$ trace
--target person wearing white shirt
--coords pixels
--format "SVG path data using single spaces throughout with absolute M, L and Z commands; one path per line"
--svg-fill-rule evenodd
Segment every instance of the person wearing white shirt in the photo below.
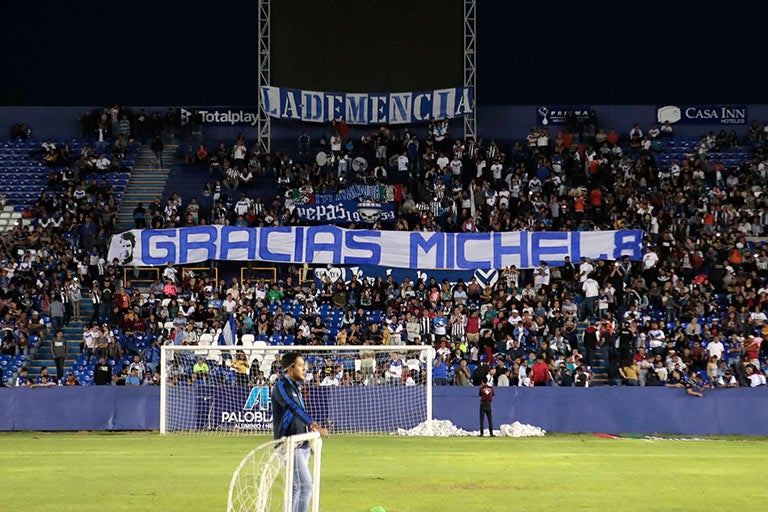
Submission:
M 588 277 L 582 284 L 582 289 L 584 292 L 585 297 L 584 304 L 584 314 L 591 318 L 595 316 L 596 312 L 596 305 L 600 292 L 599 284 L 593 277 Z
M 222 303 L 222 307 L 223 311 L 229 314 L 233 313 L 237 307 L 237 302 L 233 299 L 231 294 L 228 293 L 225 300 Z
M 750 313 L 750 318 L 753 323 L 757 325 L 761 325 L 766 322 L 768 318 L 765 313 L 761 310 L 759 306 L 754 309 L 754 311 Z
M 340 384 L 339 380 L 336 374 L 334 373 L 328 373 L 324 378 L 319 384 L 321 386 L 339 386 Z
M 541 260 L 539 268 L 534 271 L 534 289 L 538 291 L 542 286 L 547 287 L 550 285 L 551 273 L 547 263 Z
M 706 351 L 710 357 L 716 357 L 718 361 L 722 361 L 724 350 L 724 346 L 719 336 L 718 336 L 707 344 Z
M 498 185 L 502 180 L 503 167 L 501 162 L 497 160 L 491 165 L 490 169 L 494 182 Z
M 235 205 L 234 209 L 237 215 L 246 215 L 251 205 L 251 201 L 248 199 L 244 193 L 242 193 L 240 198 Z
M 657 322 L 652 322 L 651 327 L 648 332 L 648 345 L 650 350 L 654 355 L 662 353 L 663 347 L 666 337 L 664 332 L 659 326 Z
M 176 268 L 174 267 L 172 263 L 169 263 L 167 267 L 163 271 L 163 278 L 166 280 L 171 280 L 174 284 L 178 284 L 177 276 L 178 272 Z
M 257 284 L 257 286 L 254 290 L 254 300 L 258 302 L 259 301 L 263 301 L 266 297 L 267 291 L 262 280 Z
M 330 145 L 331 151 L 335 153 L 339 153 L 341 151 L 341 147 L 342 143 L 341 138 L 337 135 L 333 135 L 330 139 Z
M 747 382 L 750 387 L 757 387 L 766 386 L 766 379 L 765 375 L 758 370 L 756 370 L 754 365 L 746 365 L 746 376 Z
M 580 283 L 584 283 L 590 274 L 594 271 L 594 267 L 590 261 L 587 257 L 582 257 L 582 261 L 579 267 L 579 279 Z
M 463 165 L 461 161 L 458 157 L 454 157 L 453 160 L 450 161 L 449 165 L 453 176 L 461 176 L 462 172 Z
M 644 270 L 648 270 L 654 267 L 658 263 L 659 259 L 658 255 L 649 247 L 646 251 L 642 258 L 643 266 Z
M 238 161 L 242 161 L 246 159 L 247 149 L 242 141 L 238 141 L 236 145 L 233 148 L 231 153 L 233 160 Z
M 402 376 L 404 368 L 403 360 L 399 359 L 399 354 L 396 352 L 392 352 L 391 359 L 387 362 L 386 371 L 386 375 L 387 383 L 397 385 L 401 384 L 402 380 Z
M 730 370 L 726 370 L 723 375 L 719 375 L 716 379 L 716 387 L 739 387 L 738 381 L 735 376 L 731 372 Z
M 450 162 L 448 158 L 444 153 L 440 153 L 440 154 L 436 161 L 436 164 L 440 170 L 440 172 L 444 170 L 446 166 L 448 166 Z
M 101 172 L 106 172 L 109 168 L 112 162 L 103 154 L 96 160 L 95 165 L 96 169 Z
M 442 312 L 438 312 L 434 319 L 433 324 L 433 333 L 436 340 L 440 336 L 444 336 L 447 334 L 447 330 L 448 320 L 445 312 L 440 311 Z
M 399 172 L 409 172 L 409 160 L 405 149 L 397 158 L 397 167 Z
M 510 314 L 510 315 L 507 320 L 510 325 L 514 326 L 518 325 L 522 320 L 522 318 L 519 313 L 518 309 L 513 309 Z

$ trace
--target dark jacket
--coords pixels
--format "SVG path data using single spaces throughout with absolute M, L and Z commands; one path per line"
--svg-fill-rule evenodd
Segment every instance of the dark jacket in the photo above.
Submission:
M 275 439 L 309 432 L 309 426 L 313 421 L 306 411 L 300 387 L 288 377 L 284 376 L 278 380 L 273 387 L 271 396 L 273 413 L 273 431 Z

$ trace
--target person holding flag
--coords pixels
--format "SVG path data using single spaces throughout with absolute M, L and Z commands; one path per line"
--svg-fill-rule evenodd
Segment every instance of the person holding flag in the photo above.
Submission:
M 234 314 L 230 314 L 227 321 L 219 335 L 218 340 L 218 345 L 235 345 L 237 341 L 237 325 Z

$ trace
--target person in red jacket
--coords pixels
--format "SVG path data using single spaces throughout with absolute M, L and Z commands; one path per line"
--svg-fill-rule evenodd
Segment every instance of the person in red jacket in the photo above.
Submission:
M 545 363 L 543 355 L 539 354 L 536 359 L 536 361 L 531 369 L 531 380 L 534 386 L 546 386 L 550 378 L 549 366 Z
M 494 395 L 494 390 L 491 384 L 493 379 L 485 379 L 481 385 L 479 390 L 480 402 L 480 437 L 484 436 L 484 421 L 487 416 L 490 436 L 494 438 L 492 415 L 492 403 Z
M 471 344 L 477 344 L 480 340 L 480 325 L 481 323 L 478 309 L 473 305 L 470 309 L 470 313 L 467 319 L 465 328 L 467 341 Z

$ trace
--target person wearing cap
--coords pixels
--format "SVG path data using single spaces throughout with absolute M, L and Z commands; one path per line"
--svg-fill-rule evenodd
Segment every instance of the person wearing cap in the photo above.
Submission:
M 26 329 L 29 334 L 37 334 L 42 336 L 46 331 L 46 326 L 41 317 L 40 313 L 37 311 L 33 311 L 30 319 Z
M 578 269 L 579 283 L 583 284 L 589 276 L 595 269 L 594 265 L 591 263 L 590 259 L 583 255 Z
M 739 387 L 739 382 L 738 380 L 729 367 L 725 371 L 714 380 L 716 387 L 721 387 L 732 388 Z

